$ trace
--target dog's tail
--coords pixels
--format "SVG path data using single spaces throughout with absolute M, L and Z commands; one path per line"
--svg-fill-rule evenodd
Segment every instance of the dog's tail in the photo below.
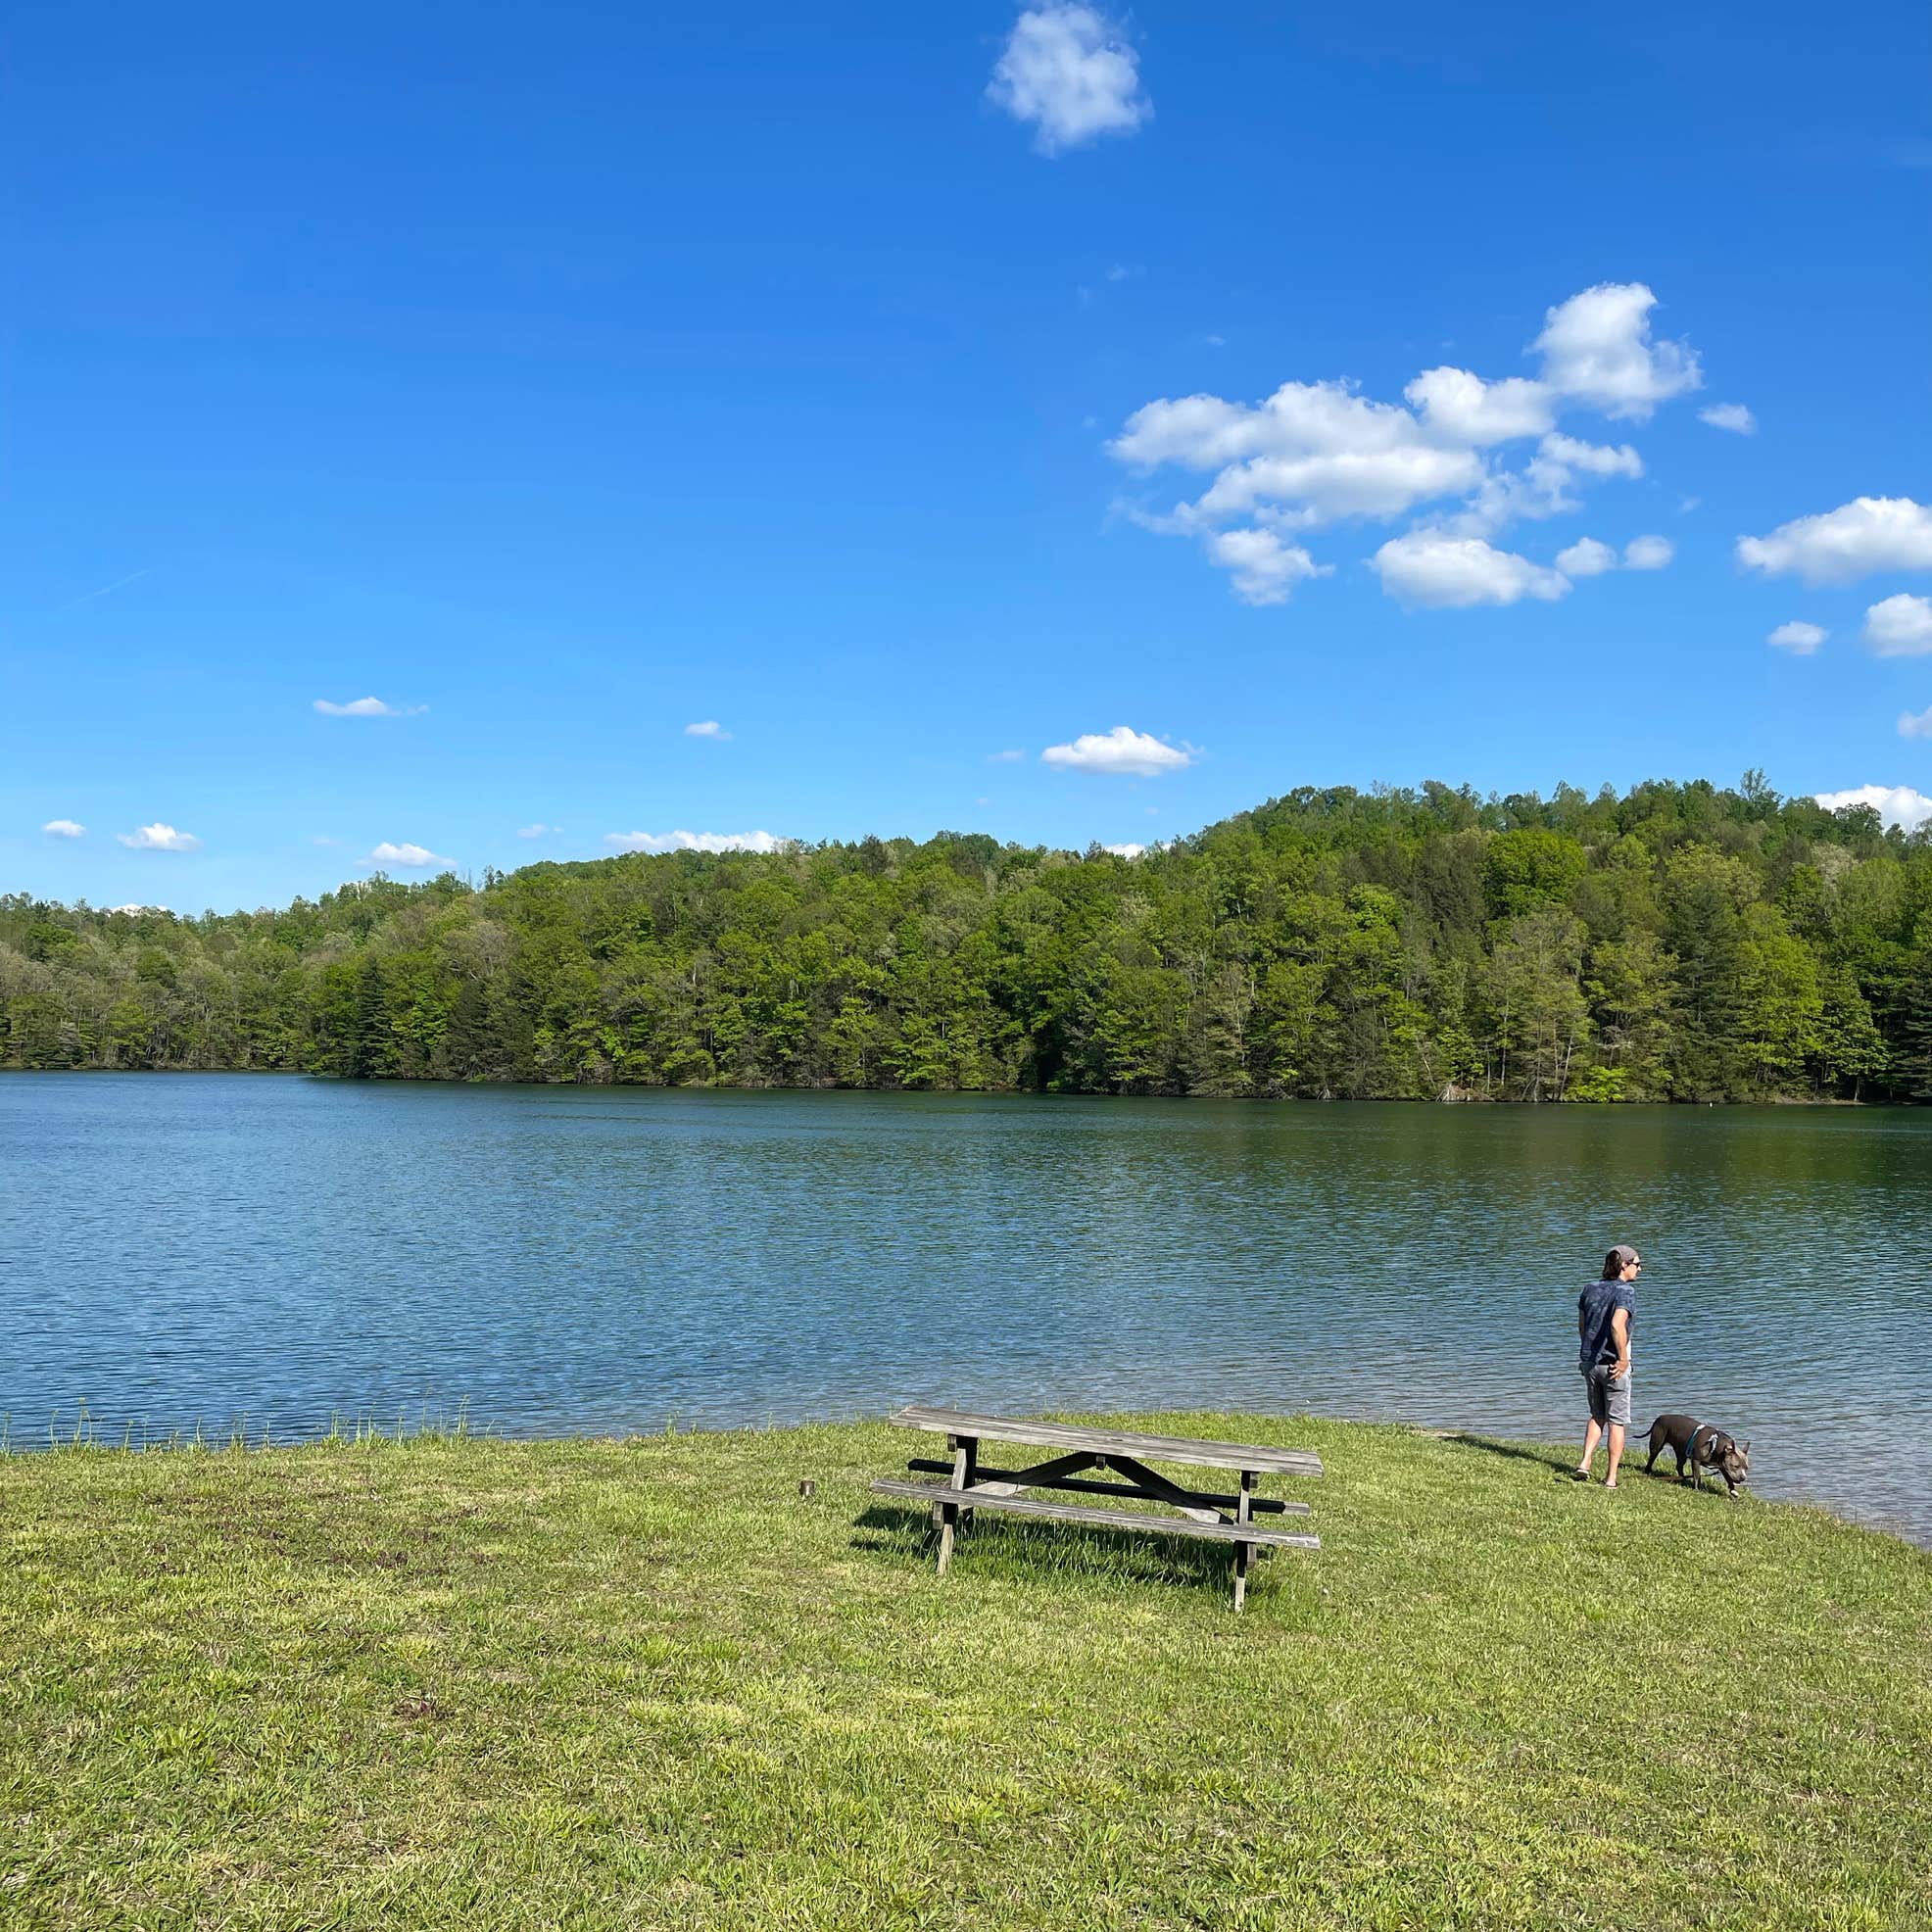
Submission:
M 1631 1440 L 1648 1440 L 1665 1418 L 1661 1412 L 1644 1430 L 1639 1431 L 1631 1429 L 1626 1432 Z

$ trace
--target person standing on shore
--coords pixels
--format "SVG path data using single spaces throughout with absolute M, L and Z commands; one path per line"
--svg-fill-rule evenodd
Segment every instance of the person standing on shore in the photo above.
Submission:
M 1634 1247 L 1618 1243 L 1606 1254 L 1602 1278 L 1585 1287 L 1578 1299 L 1579 1368 L 1585 1380 L 1589 1413 L 1581 1459 L 1573 1476 L 1588 1481 L 1599 1438 L 1607 1432 L 1609 1449 L 1605 1487 L 1617 1488 L 1626 1432 L 1631 1421 L 1631 1335 L 1636 1304 L 1636 1280 L 1643 1265 Z

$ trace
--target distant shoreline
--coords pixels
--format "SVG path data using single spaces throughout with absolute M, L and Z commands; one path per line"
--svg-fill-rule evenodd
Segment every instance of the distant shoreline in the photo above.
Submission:
M 1527 1112 L 1539 1107 L 1606 1113 L 1651 1108 L 1671 1110 L 1795 1108 L 1916 1111 L 1923 1103 L 1906 1099 L 1867 1100 L 1839 1096 L 1779 1095 L 1745 1099 L 1539 1100 L 1477 1094 L 1432 1099 L 1409 1096 L 1261 1094 L 1216 1094 L 1013 1087 L 935 1087 L 816 1086 L 711 1082 L 678 1084 L 633 1080 L 585 1081 L 581 1080 L 528 1081 L 382 1076 L 353 1077 L 316 1070 L 253 1067 L 90 1067 L 35 1068 L 0 1064 L 0 1079 L 15 1076 L 252 1077 L 301 1080 L 349 1088 L 541 1088 L 546 1090 L 845 1094 L 921 1098 L 986 1097 L 1053 1100 L 1079 1099 L 1135 1103 L 1146 1101 L 1313 1106 L 1341 1105 L 1496 1108 Z

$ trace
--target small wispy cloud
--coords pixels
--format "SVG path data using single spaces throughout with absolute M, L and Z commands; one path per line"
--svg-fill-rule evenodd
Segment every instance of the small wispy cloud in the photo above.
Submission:
M 385 842 L 376 845 L 363 863 L 374 866 L 397 866 L 409 869 L 438 868 L 448 870 L 455 862 L 413 842 Z
M 1561 571 L 1538 565 L 1517 553 L 1497 549 L 1479 537 L 1453 537 L 1437 531 L 1418 530 L 1383 544 L 1371 560 L 1387 594 L 1412 606 L 1462 608 L 1487 604 L 1510 606 L 1527 597 L 1549 602 L 1569 594 L 1570 579 Z
M 71 819 L 57 818 L 45 822 L 41 829 L 46 835 L 65 840 L 75 840 L 85 836 L 86 829 L 84 825 Z
M 202 843 L 199 838 L 160 822 L 138 828 L 135 832 L 116 834 L 118 842 L 130 848 L 173 852 L 188 852 L 198 849 Z
M 717 720 L 705 720 L 687 724 L 684 728 L 684 735 L 694 738 L 724 742 L 732 739 L 732 734 L 722 728 Z
M 1912 656 L 1932 653 L 1932 598 L 1900 593 L 1869 606 L 1862 632 L 1865 639 L 1879 656 Z
M 1187 768 L 1194 762 L 1195 748 L 1174 746 L 1121 724 L 1105 734 L 1083 734 L 1067 744 L 1049 747 L 1041 753 L 1042 761 L 1051 767 L 1110 775 L 1155 776 Z
M 1608 572 L 1618 568 L 1618 554 L 1612 546 L 1590 537 L 1584 537 L 1558 553 L 1555 560 L 1556 568 L 1565 575 L 1573 579 L 1584 579 Z
M 1646 571 L 1663 569 L 1670 563 L 1674 555 L 1674 548 L 1669 540 L 1660 535 L 1650 534 L 1640 536 L 1630 541 L 1625 547 L 1623 555 L 1624 567 L 1631 570 Z
M 680 829 L 666 834 L 654 835 L 640 831 L 606 834 L 603 843 L 617 851 L 656 853 L 687 850 L 716 853 L 742 851 L 770 853 L 787 849 L 796 842 L 761 830 L 736 834 L 696 834 Z
M 1145 845 L 1136 843 L 1108 844 L 1102 847 L 1106 852 L 1125 859 L 1132 860 L 1143 855 L 1148 848 Z
M 142 568 L 127 574 L 108 584 L 73 599 L 56 607 L 48 616 L 57 616 L 108 596 L 152 573 L 148 568 Z
M 1899 736 L 1909 739 L 1932 739 L 1932 706 L 1919 713 L 1901 713 L 1897 727 Z
M 1722 430 L 1746 436 L 1756 434 L 1758 423 L 1750 408 L 1740 404 L 1715 404 L 1698 411 L 1699 419 L 1708 425 Z
M 1827 639 L 1828 633 L 1824 628 L 1807 621 L 1794 620 L 1779 625 L 1768 634 L 1766 641 L 1770 646 L 1786 651 L 1795 655 L 1812 655 Z
M 425 714 L 429 707 L 425 704 L 404 706 L 392 705 L 374 697 L 370 696 L 339 703 L 323 699 L 314 700 L 314 709 L 319 714 L 336 717 L 374 718 L 401 718 Z
M 309 843 L 318 847 L 334 847 L 339 845 L 341 842 L 337 839 L 328 835 L 312 835 Z
M 1018 763 L 1025 760 L 1027 753 L 1024 749 L 1007 749 L 987 755 L 986 763 L 1004 764 Z
M 560 826 L 539 822 L 517 828 L 516 837 L 532 840 L 560 834 L 562 829 Z
M 1152 105 L 1140 91 L 1136 54 L 1114 24 L 1089 6 L 1050 1 L 1020 14 L 987 89 L 988 98 L 1019 121 L 1036 125 L 1035 150 L 1049 157 L 1111 133 L 1131 133 L 1152 115 Z

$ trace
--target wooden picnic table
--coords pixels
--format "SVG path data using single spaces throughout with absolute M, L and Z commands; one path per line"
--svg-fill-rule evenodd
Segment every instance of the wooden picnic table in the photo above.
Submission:
M 1256 1488 L 1262 1475 L 1321 1476 L 1324 1465 L 1313 1452 L 1183 1437 L 1162 1436 L 914 1405 L 893 1413 L 892 1424 L 946 1436 L 950 1461 L 913 1457 L 909 1470 L 947 1475 L 943 1484 L 882 1477 L 870 1485 L 875 1492 L 930 1503 L 940 1537 L 938 1571 L 945 1574 L 957 1530 L 977 1508 L 1099 1527 L 1141 1531 L 1232 1543 L 1233 1609 L 1243 1607 L 1248 1574 L 1258 1550 L 1320 1548 L 1319 1536 L 1260 1527 L 1256 1515 L 1309 1515 L 1309 1504 L 1260 1496 Z M 1185 1486 L 1148 1467 L 1153 1461 L 1233 1472 L 1239 1486 L 1232 1493 Z M 1143 1514 L 1047 1501 L 1022 1492 L 1042 1490 L 1124 1498 L 1173 1509 L 1174 1515 Z M 1021 1444 L 1054 1453 L 1019 1469 L 990 1468 L 979 1461 L 983 1442 Z M 1096 1480 L 1083 1473 L 1098 1472 L 1117 1480 Z

